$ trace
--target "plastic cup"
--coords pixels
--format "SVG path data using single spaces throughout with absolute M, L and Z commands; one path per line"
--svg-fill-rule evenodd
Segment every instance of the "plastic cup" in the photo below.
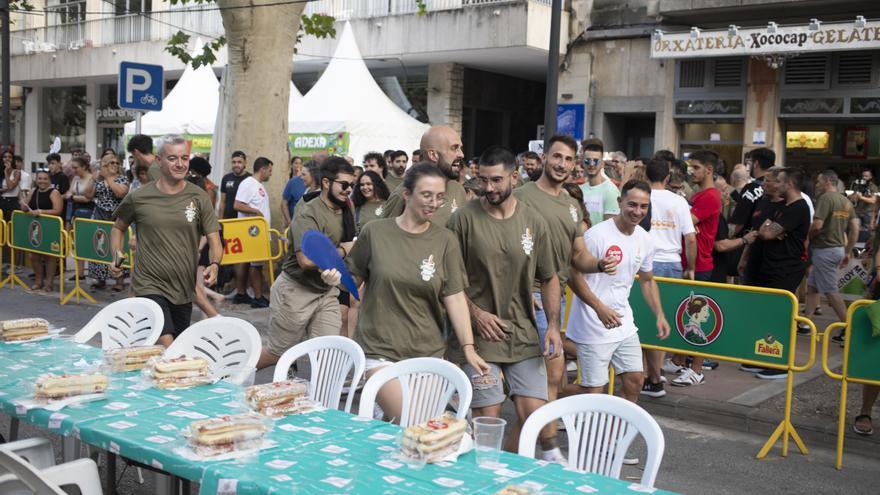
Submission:
M 505 419 L 493 417 L 475 417 L 473 421 L 474 436 L 477 464 L 481 467 L 491 468 L 497 465 L 499 461 L 506 423 Z

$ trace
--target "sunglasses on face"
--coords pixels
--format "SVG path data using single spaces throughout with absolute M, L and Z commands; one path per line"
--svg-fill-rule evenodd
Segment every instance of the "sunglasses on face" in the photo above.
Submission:
M 336 180 L 333 180 L 333 182 L 337 183 L 341 186 L 342 190 L 348 190 L 354 187 L 356 183 L 357 182 L 352 182 Z
M 597 158 L 595 159 L 584 158 L 583 162 L 585 166 L 599 166 L 602 162 L 602 160 Z

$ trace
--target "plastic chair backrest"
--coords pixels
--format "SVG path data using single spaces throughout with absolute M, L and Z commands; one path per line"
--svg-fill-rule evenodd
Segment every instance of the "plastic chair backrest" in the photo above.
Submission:
M 164 353 L 164 357 L 202 357 L 207 359 L 214 375 L 224 380 L 233 372 L 232 368 L 255 368 L 263 346 L 259 333 L 251 323 L 238 318 L 218 316 L 213 318 L 202 320 L 190 326 L 177 337 Z
M 80 330 L 74 335 L 73 340 L 78 343 L 86 343 L 97 334 L 101 333 L 101 345 L 104 350 L 155 344 L 159 338 L 164 326 L 164 315 L 162 309 L 155 301 L 146 298 L 134 297 L 120 300 L 112 303 L 101 310 Z
M 350 389 L 344 411 L 350 412 L 354 396 L 354 390 L 363 375 L 365 364 L 365 356 L 362 349 L 354 340 L 340 336 L 323 336 L 307 340 L 289 349 L 279 358 L 274 371 L 273 381 L 282 381 L 287 379 L 289 369 L 297 359 L 308 354 L 311 366 L 310 387 L 310 398 L 327 408 L 338 409 L 343 386 L 348 375 L 353 370 Z
M 45 480 L 37 469 L 29 464 L 22 458 L 16 454 L 11 452 L 0 450 L 0 472 L 12 473 L 22 484 L 26 486 L 36 494 L 41 495 L 47 494 L 58 495 L 66 495 L 65 491 Z
M 567 428 L 569 449 L 568 468 L 619 478 L 624 456 L 637 434 L 641 434 L 647 446 L 647 458 L 641 480 L 642 485 L 653 488 L 665 448 L 665 441 L 662 431 L 656 421 L 640 406 L 621 398 L 605 394 L 582 394 L 553 401 L 541 407 L 529 416 L 522 428 L 519 446 L 519 454 L 530 458 L 534 457 L 536 441 L 541 430 L 552 420 L 561 419 Z
M 402 393 L 402 409 L 399 424 L 404 427 L 425 422 L 442 414 L 454 393 L 459 393 L 458 419 L 462 419 L 469 413 L 472 396 L 471 383 L 463 371 L 450 362 L 436 358 L 425 357 L 409 359 L 386 366 L 375 372 L 367 381 L 362 391 L 358 415 L 362 417 L 372 418 L 375 400 L 378 392 L 384 384 L 395 379 L 399 380 Z

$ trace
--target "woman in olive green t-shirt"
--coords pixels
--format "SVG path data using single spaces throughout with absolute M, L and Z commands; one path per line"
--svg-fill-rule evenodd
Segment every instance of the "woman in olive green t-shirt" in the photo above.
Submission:
M 373 220 L 381 217 L 383 207 L 389 196 L 389 192 L 387 186 L 381 177 L 373 171 L 366 171 L 357 179 L 352 196 L 352 202 L 355 207 L 355 216 L 357 224 L 357 231 L 361 232 L 366 224 Z
M 467 280 L 458 242 L 452 232 L 429 221 L 444 200 L 446 179 L 437 167 L 427 164 L 413 166 L 407 173 L 402 186 L 405 208 L 400 217 L 374 220 L 364 227 L 347 259 L 350 270 L 359 284 L 362 280 L 366 286 L 358 321 L 355 339 L 362 347 L 368 360 L 367 377 L 384 365 L 414 357 L 443 357 L 446 347 L 443 331 L 443 314 L 445 309 L 468 363 L 485 374 L 489 371 L 488 365 L 475 351 L 470 316 L 464 292 Z M 399 418 L 402 403 L 400 385 L 396 381 L 382 387 L 376 399 L 388 418 Z

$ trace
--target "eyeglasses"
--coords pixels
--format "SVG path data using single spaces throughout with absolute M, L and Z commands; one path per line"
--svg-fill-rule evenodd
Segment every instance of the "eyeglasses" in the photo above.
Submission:
M 352 181 L 352 182 L 336 180 L 334 178 L 333 182 L 337 183 L 341 186 L 342 190 L 347 190 L 352 188 L 355 186 L 356 182 Z
M 598 166 L 602 163 L 602 159 L 591 159 L 587 158 L 583 160 L 583 163 L 587 166 Z

